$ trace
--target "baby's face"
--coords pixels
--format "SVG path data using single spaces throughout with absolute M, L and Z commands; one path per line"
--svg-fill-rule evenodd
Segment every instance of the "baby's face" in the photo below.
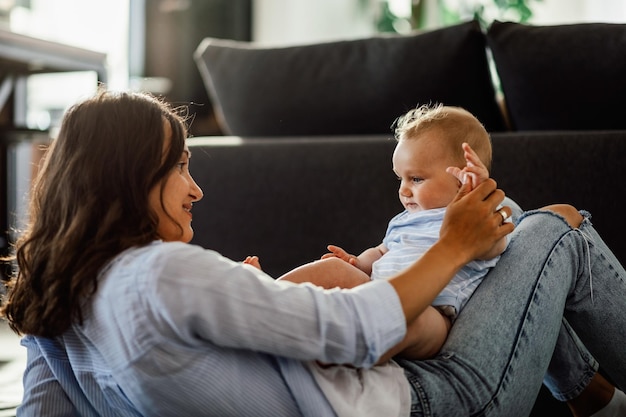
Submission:
M 454 164 L 453 159 L 443 140 L 438 139 L 438 130 L 432 130 L 418 138 L 404 139 L 398 142 L 393 155 L 393 169 L 400 181 L 399 192 L 399 198 L 405 208 L 411 212 L 444 207 L 448 205 L 455 196 L 460 186 L 459 181 L 453 176 L 446 172 L 446 168 Z

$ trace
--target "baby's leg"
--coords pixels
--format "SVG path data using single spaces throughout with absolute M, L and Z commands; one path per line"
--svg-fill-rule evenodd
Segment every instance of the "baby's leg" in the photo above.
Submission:
M 309 282 L 327 289 L 339 287 L 340 288 L 352 288 L 363 283 L 371 281 L 369 276 L 354 266 L 338 258 L 328 258 L 309 263 L 296 268 L 279 277 L 278 280 L 284 280 L 297 283 Z
M 390 359 L 395 356 L 399 356 L 405 359 L 426 359 L 434 357 L 440 350 L 447 338 L 451 325 L 450 319 L 442 314 L 439 310 L 429 305 L 426 310 L 415 319 L 407 328 L 407 333 L 404 339 L 396 346 L 384 355 L 378 363 L 382 363 Z
M 443 314 L 437 309 L 433 307 L 428 307 L 425 311 L 416 318 L 409 326 L 406 333 L 412 338 L 411 342 L 399 355 L 407 359 L 426 359 L 434 357 L 440 350 L 446 339 L 451 326 L 451 320 Z

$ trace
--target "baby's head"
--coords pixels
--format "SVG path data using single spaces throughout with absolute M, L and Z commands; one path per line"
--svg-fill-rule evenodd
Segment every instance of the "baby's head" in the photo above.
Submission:
M 464 108 L 436 104 L 438 105 L 423 105 L 409 111 L 398 119 L 395 124 L 395 137 L 398 142 L 405 140 L 417 140 L 427 137 L 432 133 L 436 133 L 436 137 L 445 142 L 448 152 L 458 161 L 454 165 L 460 168 L 465 167 L 465 161 L 461 144 L 466 141 L 476 153 L 488 170 L 491 169 L 492 152 L 491 141 L 488 133 L 478 119 Z
M 486 167 L 490 168 L 492 153 L 490 138 L 483 126 L 472 114 L 459 107 L 437 105 L 435 106 L 422 106 L 410 111 L 396 121 L 395 136 L 398 141 L 393 156 L 393 169 L 400 181 L 399 194 L 400 200 L 407 210 L 414 211 L 446 207 L 459 190 L 460 182 L 445 170 L 453 165 L 462 169 L 466 164 L 462 143 L 467 142 L 476 153 Z

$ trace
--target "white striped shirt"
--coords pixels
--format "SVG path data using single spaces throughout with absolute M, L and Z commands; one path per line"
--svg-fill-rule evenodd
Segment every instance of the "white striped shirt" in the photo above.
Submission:
M 156 243 L 129 250 L 118 256 L 101 275 L 98 290 L 86 314 L 83 326 L 74 325 L 60 337 L 54 339 L 26 336 L 22 342 L 28 349 L 24 399 L 17 416 L 252 416 L 335 416 L 334 411 L 308 370 L 307 361 L 318 360 L 329 363 L 345 363 L 368 368 L 386 351 L 401 340 L 406 331 L 404 315 L 396 293 L 386 281 L 371 282 L 351 290 L 323 290 L 310 284 L 295 284 L 275 280 L 253 267 L 229 260 L 212 251 L 181 243 Z

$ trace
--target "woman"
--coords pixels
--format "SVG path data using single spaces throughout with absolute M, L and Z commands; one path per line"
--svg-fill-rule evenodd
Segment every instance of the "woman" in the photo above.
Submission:
M 563 217 L 545 212 L 528 213 L 520 224 L 507 252 L 467 305 L 437 360 L 402 363 L 406 370 L 390 365 L 372 368 L 387 351 L 412 339 L 409 324 L 426 308 L 462 265 L 488 252 L 498 239 L 513 231 L 514 226 L 502 220 L 512 211 L 495 211 L 505 196 L 491 179 L 472 190 L 464 186 L 447 210 L 439 241 L 417 263 L 388 281 L 375 281 L 350 290 L 323 290 L 312 285 L 275 281 L 256 268 L 223 258 L 217 253 L 187 244 L 192 238 L 192 205 L 203 197 L 188 171 L 189 155 L 183 119 L 164 104 L 144 94 L 103 92 L 69 109 L 33 190 L 29 228 L 17 246 L 18 269 L 3 310 L 13 329 L 26 335 L 22 342 L 29 350 L 20 415 L 107 415 L 330 416 L 340 414 L 337 400 L 319 379 L 317 363 L 340 363 L 371 370 L 359 375 L 378 375 L 399 389 L 385 396 L 397 415 L 440 415 L 528 415 L 558 339 L 563 315 L 620 387 L 626 383 L 624 316 L 619 314 L 626 300 L 625 272 L 587 221 L 571 208 L 563 208 L 570 222 L 579 227 L 573 230 Z M 328 273 L 349 277 L 350 265 L 330 259 L 305 266 L 311 274 Z M 593 273 L 593 305 L 591 299 L 589 265 Z

